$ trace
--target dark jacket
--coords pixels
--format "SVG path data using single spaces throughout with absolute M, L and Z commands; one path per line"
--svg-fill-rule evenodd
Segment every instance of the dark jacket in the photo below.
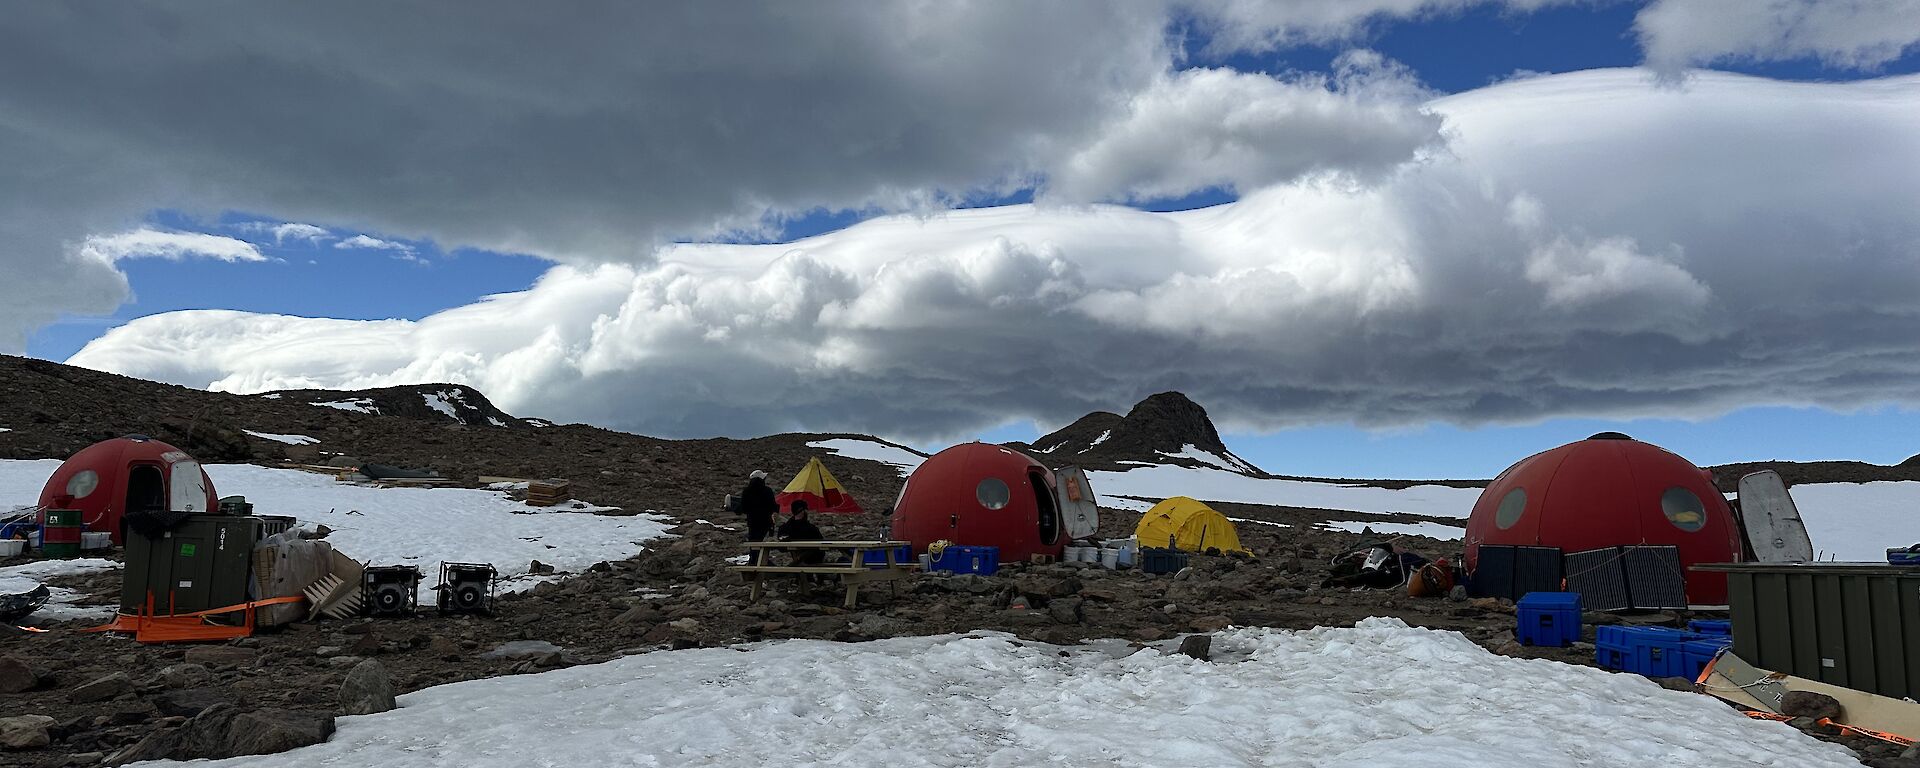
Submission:
M 740 508 L 750 525 L 768 528 L 772 526 L 773 517 L 779 508 L 775 493 L 763 478 L 755 478 L 750 480 L 741 493 Z
M 778 539 L 782 541 L 824 541 L 823 532 L 814 524 L 808 520 L 790 519 L 779 526 L 777 533 Z

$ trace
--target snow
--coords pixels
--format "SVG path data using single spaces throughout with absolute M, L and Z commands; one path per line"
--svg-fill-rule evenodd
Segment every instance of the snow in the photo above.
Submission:
M 310 403 L 311 405 L 367 414 L 378 414 L 379 410 L 373 406 L 372 400 L 368 398 L 352 398 L 344 400 Z
M 1789 489 L 1819 558 L 1846 561 L 1886 562 L 1886 548 L 1907 546 L 1920 541 L 1920 481 L 1881 481 L 1866 483 L 1841 483 L 1794 485 Z
M 842 438 L 808 442 L 809 447 L 833 451 L 840 456 L 874 461 L 895 466 L 905 476 L 924 461 L 925 457 L 906 449 L 870 440 Z
M 1224 456 L 1200 449 L 1196 445 L 1186 444 L 1180 452 L 1172 453 L 1155 451 L 1160 455 L 1172 458 L 1183 458 L 1197 461 L 1210 466 L 1235 472 L 1250 473 L 1258 472 L 1251 465 L 1229 453 Z
M 11 428 L 0 427 L 0 433 L 8 432 L 13 431 Z
M 1253 477 L 1223 469 L 1155 465 L 1119 472 L 1089 472 L 1096 493 L 1153 498 L 1188 496 L 1200 500 L 1387 514 L 1408 513 L 1432 517 L 1466 519 L 1482 489 L 1423 485 L 1398 490 L 1373 487 Z
M 443 391 L 435 394 L 422 394 L 423 399 L 428 407 L 443 414 L 456 421 L 463 421 L 457 411 L 448 401 L 447 393 Z
M 340 718 L 329 742 L 275 755 L 239 757 L 196 765 L 258 768 L 343 766 L 511 768 L 532 764 L 581 768 L 682 765 L 1114 766 L 1119 765 L 1276 766 L 1420 765 L 1424 768 L 1623 766 L 1859 766 L 1849 749 L 1804 737 L 1785 724 L 1748 719 L 1708 696 L 1664 690 L 1644 678 L 1552 662 L 1495 656 L 1454 633 L 1410 628 L 1396 619 L 1369 619 L 1351 627 L 1306 630 L 1232 629 L 1215 636 L 1213 664 L 1156 647 L 1131 653 L 1119 642 L 1060 647 L 993 633 L 884 640 L 855 644 L 795 639 L 740 647 L 654 652 L 560 670 L 443 685 L 403 695 L 393 712 Z M 528 734 L 557 734 L 531 755 Z
M 598 561 L 621 560 L 641 552 L 644 542 L 664 534 L 673 521 L 657 515 L 607 516 L 529 506 L 498 491 L 460 488 L 375 487 L 341 483 L 324 474 L 230 464 L 204 467 L 222 493 L 245 495 L 261 514 L 293 515 L 303 524 L 324 524 L 335 531 L 327 538 L 340 552 L 373 565 L 413 564 L 422 570 L 421 600 L 428 603 L 442 561 L 492 563 L 499 571 L 505 591 L 532 587 L 540 578 L 528 576 L 530 561 L 537 559 L 562 571 L 580 572 Z
M 1235 523 L 1242 523 L 1263 525 L 1267 526 L 1285 528 L 1292 528 L 1291 524 L 1247 518 L 1227 517 L 1228 520 Z
M 316 444 L 320 442 L 317 438 L 303 435 L 266 433 L 242 429 L 247 434 L 262 439 L 290 445 L 307 445 Z
M 1140 513 L 1144 513 L 1153 507 L 1157 502 L 1146 500 L 1107 495 L 1101 493 L 1097 486 L 1094 490 L 1099 506 Z
M 509 425 L 496 417 L 488 416 L 487 418 L 489 423 L 493 426 L 498 427 L 505 427 Z
M 262 399 L 281 399 L 282 395 L 279 393 L 265 393 L 258 396 Z
M 1441 540 L 1461 540 L 1464 535 L 1464 527 L 1431 522 L 1400 523 L 1369 521 L 1328 521 L 1315 524 L 1323 528 L 1357 533 L 1368 527 L 1378 534 L 1423 536 Z
M 1109 439 L 1111 435 L 1111 430 L 1105 430 L 1088 445 L 1087 449 L 1083 449 L 1080 453 L 1084 453 L 1089 450 L 1103 443 Z
M 31 591 L 51 577 L 108 571 L 120 568 L 120 563 L 100 558 L 42 560 L 0 568 L 0 594 L 17 594 Z M 118 605 L 82 605 L 87 595 L 65 588 L 49 585 L 49 602 L 27 617 L 26 623 L 79 620 L 104 620 L 112 617 Z

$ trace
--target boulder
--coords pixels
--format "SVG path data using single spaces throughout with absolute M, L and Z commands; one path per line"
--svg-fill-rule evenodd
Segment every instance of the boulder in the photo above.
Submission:
M 193 717 L 217 705 L 229 703 L 229 698 L 217 690 L 200 688 L 167 691 L 154 699 L 154 704 L 161 713 L 168 716 Z
M 377 661 L 368 658 L 351 669 L 342 684 L 339 694 L 340 705 L 346 715 L 372 714 L 392 710 L 396 707 L 394 687 L 386 669 Z
M 1031 598 L 1043 598 L 1062 597 L 1077 594 L 1081 589 L 1081 582 L 1076 578 L 1069 576 L 1055 576 L 1035 574 L 1020 576 L 1015 582 L 1016 591 Z
M 132 690 L 133 682 L 125 672 L 115 672 L 88 682 L 71 690 L 68 695 L 68 700 L 73 703 L 82 704 L 110 700 Z
M 1232 620 L 1229 616 L 1221 614 L 1212 614 L 1193 618 L 1188 625 L 1196 632 L 1214 632 L 1222 630 L 1232 625 Z
M 56 723 L 55 718 L 45 715 L 31 714 L 11 717 L 0 717 L 0 749 L 14 750 L 33 749 L 47 746 L 52 742 L 48 729 Z
M 1452 602 L 1466 602 L 1469 598 L 1469 593 L 1467 589 L 1464 585 L 1456 585 L 1448 592 L 1448 599 Z
M 161 684 L 168 688 L 175 689 L 199 688 L 212 682 L 213 676 L 208 668 L 199 664 L 181 663 L 167 666 L 160 670 L 159 677 Z
M 1048 603 L 1047 610 L 1055 621 L 1065 624 L 1078 624 L 1084 620 L 1084 599 L 1076 597 L 1060 597 L 1052 600 Z
M 281 710 L 259 710 L 240 714 L 233 719 L 227 732 L 225 756 L 261 755 L 277 753 L 326 741 L 335 728 L 333 718 L 322 714 Z
M 1843 708 L 1837 700 L 1830 696 L 1809 691 L 1790 691 L 1782 698 L 1779 709 L 1781 713 L 1790 717 L 1802 717 L 1814 719 L 1840 719 L 1843 714 Z
M 38 684 L 38 675 L 24 662 L 12 657 L 0 657 L 0 694 L 20 693 L 31 689 Z
M 1211 635 L 1191 635 L 1182 639 L 1178 653 L 1203 661 L 1210 660 Z
M 463 655 L 463 650 L 460 644 L 444 636 L 435 636 L 427 643 L 427 649 L 430 655 L 443 660 L 456 660 Z

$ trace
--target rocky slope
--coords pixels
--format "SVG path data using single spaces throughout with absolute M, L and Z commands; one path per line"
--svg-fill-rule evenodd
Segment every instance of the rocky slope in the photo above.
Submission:
M 1233 454 L 1222 442 L 1214 425 L 1203 408 L 1179 392 L 1166 392 L 1153 395 L 1135 405 L 1125 416 L 1096 411 L 1024 447 L 1051 465 L 1074 464 L 1089 468 L 1123 470 L 1133 465 L 1152 464 L 1218 468 L 1253 476 L 1266 476 L 1265 472 Z
M 542 420 L 520 420 L 497 408 L 478 390 L 455 384 L 421 384 L 352 391 L 312 390 L 288 390 L 259 394 L 262 399 L 284 399 L 296 402 L 354 412 L 401 417 L 439 423 L 453 423 L 470 426 L 519 427 L 552 425 Z

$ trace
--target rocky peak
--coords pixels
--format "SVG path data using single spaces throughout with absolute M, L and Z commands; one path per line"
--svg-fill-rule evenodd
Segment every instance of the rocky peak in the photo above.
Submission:
M 1049 464 L 1079 464 L 1085 466 L 1120 468 L 1141 464 L 1166 464 L 1197 467 L 1213 467 L 1256 476 L 1266 474 L 1226 449 L 1206 410 L 1180 392 L 1161 392 L 1139 402 L 1124 416 L 1106 412 L 1094 412 L 1057 431 L 1036 440 L 1031 448 Z
M 295 390 L 264 393 L 257 397 L 285 400 L 345 411 L 483 427 L 525 427 L 529 424 L 498 409 L 477 389 L 459 384 L 419 384 L 351 391 L 321 390 Z

